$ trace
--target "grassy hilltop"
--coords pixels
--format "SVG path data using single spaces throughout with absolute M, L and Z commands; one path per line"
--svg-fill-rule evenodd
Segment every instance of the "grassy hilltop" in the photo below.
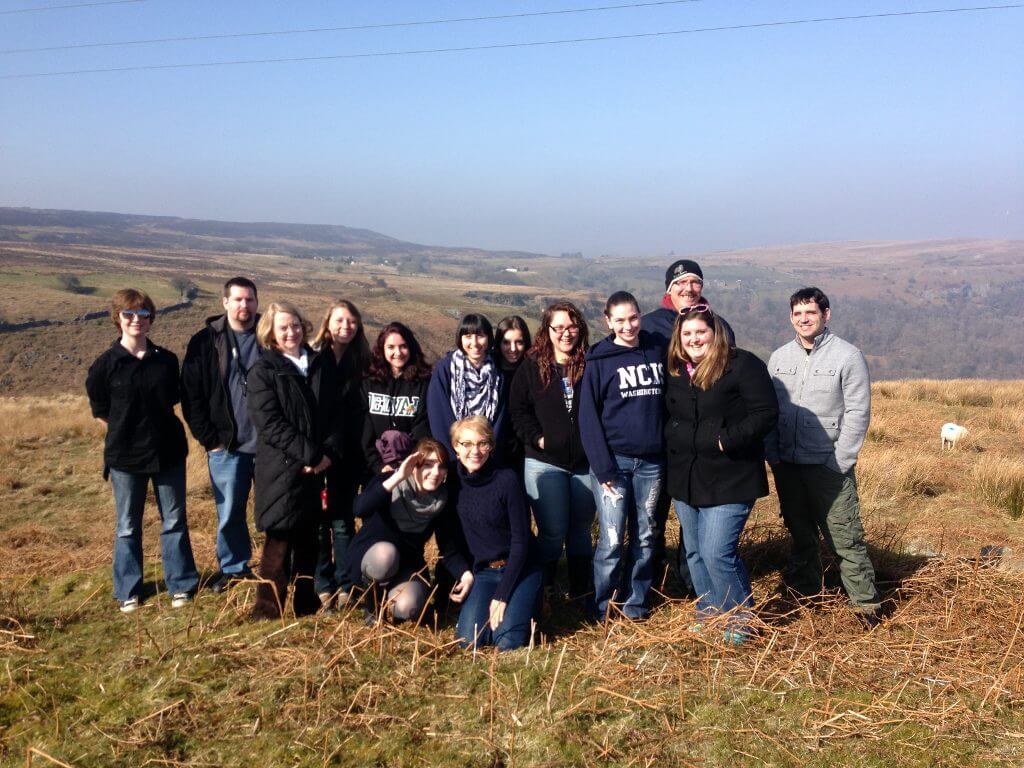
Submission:
M 359 614 L 276 623 L 250 623 L 251 584 L 220 597 L 201 591 L 193 607 L 174 612 L 158 591 L 132 617 L 121 616 L 111 598 L 110 567 L 113 513 L 109 487 L 100 479 L 102 434 L 81 394 L 87 366 L 115 337 L 108 320 L 74 320 L 104 307 L 115 287 L 140 286 L 166 307 L 193 293 L 191 305 L 157 318 L 153 338 L 178 353 L 206 315 L 219 312 L 219 285 L 238 272 L 256 278 L 262 302 L 289 298 L 316 318 L 332 297 L 349 297 L 362 309 L 370 335 L 391 318 L 410 321 L 434 358 L 449 348 L 457 318 L 467 311 L 523 315 L 534 325 L 549 298 L 566 296 L 584 307 L 597 339 L 601 305 L 611 289 L 632 289 L 647 309 L 659 301 L 668 253 L 641 259 L 492 252 L 406 243 L 365 230 L 0 208 L 0 725 L 0 764 L 43 766 L 604 766 L 943 766 L 1024 764 L 1024 325 L 1010 321 L 1024 310 L 1024 242 L 956 240 L 909 243 L 820 243 L 698 255 L 707 276 L 706 293 L 746 347 L 763 356 L 790 336 L 785 298 L 800 285 L 818 284 L 834 299 L 836 331 L 864 349 L 875 377 L 873 419 L 857 472 L 869 544 L 886 600 L 887 620 L 865 634 L 834 593 L 815 607 L 789 604 L 775 593 L 789 544 L 774 495 L 758 502 L 741 542 L 763 623 L 758 638 L 739 648 L 724 648 L 711 633 L 688 633 L 692 612 L 669 574 L 659 586 L 661 605 L 648 623 L 584 627 L 575 606 L 560 603 L 540 645 L 501 657 L 457 650 L 449 618 L 427 619 L 430 626 L 365 628 Z M 197 560 L 207 578 L 214 572 L 215 513 L 203 453 L 193 442 L 188 468 L 190 528 Z M 157 514 L 149 504 L 144 535 L 149 584 L 159 584 Z M 938 430 L 948 420 L 970 429 L 957 451 L 940 452 Z M 61 324 L 4 332 L 10 325 L 40 321 Z M 979 557 L 983 547 L 1003 547 L 1001 556 Z
M 616 622 L 604 630 L 578 626 L 575 607 L 559 605 L 546 643 L 502 656 L 459 652 L 450 626 L 365 628 L 359 615 L 253 624 L 246 617 L 253 589 L 244 586 L 225 597 L 201 592 L 193 608 L 172 612 L 165 594 L 153 594 L 135 616 L 120 616 L 110 596 L 111 499 L 100 477 L 101 431 L 78 394 L 0 399 L 0 623 L 0 764 L 41 766 L 608 765 L 962 766 L 1024 763 L 1024 534 L 1021 514 L 1024 497 L 1024 382 L 883 382 L 874 387 L 874 417 L 858 471 L 868 538 L 887 602 L 888 619 L 871 633 L 859 630 L 837 595 L 812 608 L 789 605 L 773 595 L 787 547 L 775 496 L 759 501 L 742 541 L 763 623 L 759 638 L 738 649 L 724 648 L 712 635 L 688 633 L 692 605 L 673 598 L 672 579 L 663 586 L 665 602 L 644 625 Z M 201 451 L 193 444 L 189 464 L 189 512 L 197 560 L 208 576 L 214 569 L 215 514 Z M 968 426 L 970 437 L 953 452 L 940 452 L 937 427 L 949 419 Z M 145 531 L 148 578 L 157 580 L 158 526 L 150 506 Z M 978 558 L 982 545 L 1012 548 L 1001 560 Z

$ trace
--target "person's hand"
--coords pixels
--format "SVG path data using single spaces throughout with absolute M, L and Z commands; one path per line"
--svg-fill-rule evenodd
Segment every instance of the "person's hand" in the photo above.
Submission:
M 399 482 L 403 481 L 409 478 L 414 470 L 424 459 L 424 455 L 416 452 L 413 452 L 402 461 L 397 470 L 395 470 L 395 475 Z
M 302 472 L 306 474 L 318 474 L 324 471 L 331 466 L 331 461 L 329 457 L 325 455 L 315 467 L 309 466 L 304 466 Z
M 394 472 L 394 467 L 389 464 L 385 464 L 381 470 L 381 474 L 386 474 Z
M 450 592 L 450 600 L 457 604 L 462 603 L 471 590 L 474 580 L 473 574 L 467 570 L 462 575 L 459 581 Z
M 541 436 L 537 441 L 537 445 L 540 450 L 544 450 L 545 444 L 545 440 L 543 436 Z
M 225 450 L 225 445 L 221 444 L 209 450 L 209 453 L 216 453 L 221 452 Z
M 622 494 L 616 487 L 613 481 L 609 481 L 601 484 L 603 490 L 603 494 L 609 496 L 614 501 L 618 501 L 622 499 Z
M 505 601 L 493 600 L 490 603 L 489 612 L 490 616 L 489 621 L 492 632 L 497 630 L 503 619 L 507 604 Z

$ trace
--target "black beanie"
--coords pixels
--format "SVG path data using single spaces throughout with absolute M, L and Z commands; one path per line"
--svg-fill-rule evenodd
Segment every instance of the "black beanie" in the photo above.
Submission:
M 674 262 L 667 270 L 665 276 L 665 290 L 667 291 L 670 286 L 674 281 L 687 274 L 692 274 L 698 276 L 703 282 L 703 275 L 700 267 L 695 261 L 684 259 Z

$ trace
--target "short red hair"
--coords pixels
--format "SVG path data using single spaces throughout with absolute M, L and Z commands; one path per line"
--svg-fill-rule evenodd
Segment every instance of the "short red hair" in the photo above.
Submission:
M 116 291 L 111 300 L 111 319 L 114 326 L 120 329 L 120 312 L 127 309 L 147 309 L 150 313 L 150 321 L 155 320 L 156 309 L 154 303 L 148 294 L 132 287 Z

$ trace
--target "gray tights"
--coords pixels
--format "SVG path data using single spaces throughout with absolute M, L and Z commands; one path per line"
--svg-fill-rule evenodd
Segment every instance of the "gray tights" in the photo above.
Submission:
M 427 586 L 421 578 L 414 576 L 391 587 L 390 583 L 399 572 L 399 554 L 397 548 L 389 542 L 377 542 L 368 549 L 361 562 L 361 570 L 365 583 L 375 582 L 380 585 L 390 587 L 386 594 L 386 602 L 395 621 L 415 620 L 419 618 L 425 606 L 428 596 Z

